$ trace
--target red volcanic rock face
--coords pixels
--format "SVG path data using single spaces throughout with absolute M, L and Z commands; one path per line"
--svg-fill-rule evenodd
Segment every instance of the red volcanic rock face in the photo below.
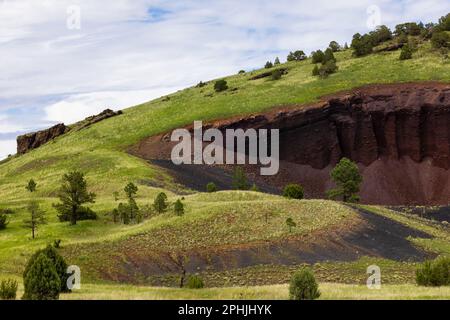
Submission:
M 390 204 L 447 204 L 450 200 L 450 84 L 426 83 L 423 84 L 403 84 L 368 86 L 351 92 L 323 99 L 320 103 L 307 107 L 290 108 L 242 118 L 214 122 L 206 126 L 222 130 L 231 129 L 263 128 L 280 130 L 280 173 L 273 177 L 259 177 L 265 181 L 281 188 L 288 182 L 298 182 L 304 185 L 307 197 L 324 197 L 326 189 L 332 186 L 329 176 L 329 170 L 344 156 L 358 163 L 365 179 L 361 191 L 362 200 L 367 203 Z M 170 150 L 173 145 L 168 138 L 170 134 L 147 138 L 131 151 L 147 159 L 170 159 Z M 255 171 L 248 167 L 250 173 Z

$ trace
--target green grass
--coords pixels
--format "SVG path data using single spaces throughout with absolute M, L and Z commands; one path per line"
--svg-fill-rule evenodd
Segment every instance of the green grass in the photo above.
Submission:
M 243 286 L 220 288 L 190 289 L 167 288 L 109 284 L 92 284 L 88 283 L 81 286 L 81 290 L 73 292 L 69 294 L 62 294 L 59 299 L 66 300 L 177 300 L 209 300 L 213 299 L 226 300 L 289 300 L 288 284 L 264 286 Z M 435 300 L 439 299 L 446 300 L 450 299 L 450 287 L 440 287 L 436 288 L 428 287 L 421 287 L 411 284 L 387 285 L 382 285 L 381 290 L 372 290 L 363 285 L 340 284 L 323 282 L 318 285 L 321 292 L 320 300 L 418 300 L 431 299 Z M 23 287 L 20 283 L 18 294 L 19 299 L 23 293 Z

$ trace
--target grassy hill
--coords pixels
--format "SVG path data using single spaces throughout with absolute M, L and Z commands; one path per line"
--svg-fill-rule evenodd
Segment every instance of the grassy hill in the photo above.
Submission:
M 254 243 L 271 243 L 309 236 L 314 233 L 350 228 L 358 224 L 358 215 L 350 208 L 335 202 L 318 200 L 292 201 L 276 196 L 250 192 L 221 192 L 213 194 L 194 194 L 185 196 L 186 214 L 182 218 L 170 213 L 148 219 L 142 224 L 126 226 L 112 223 L 109 213 L 117 205 L 112 192 L 121 191 L 130 180 L 139 186 L 138 201 L 139 206 L 150 205 L 158 192 L 165 190 L 171 203 L 182 196 L 170 191 L 187 191 L 175 184 L 171 177 L 146 162 L 127 153 L 127 148 L 146 137 L 190 124 L 195 120 L 209 120 L 263 111 L 279 106 L 307 105 L 316 101 L 322 96 L 369 84 L 423 81 L 450 81 L 450 62 L 424 42 L 411 60 L 399 61 L 399 51 L 378 53 L 355 59 L 349 50 L 335 53 L 340 71 L 323 80 L 311 75 L 314 66 L 310 60 L 282 64 L 276 68 L 287 68 L 288 72 L 278 82 L 267 79 L 249 80 L 266 69 L 226 77 L 230 89 L 221 93 L 215 93 L 212 80 L 203 87 L 194 87 L 124 110 L 123 115 L 108 119 L 83 130 L 70 132 L 39 148 L 21 156 L 16 156 L 0 164 L 0 207 L 14 210 L 7 229 L 0 232 L 0 277 L 19 276 L 26 261 L 33 251 L 57 239 L 62 239 L 62 252 L 69 262 L 82 266 L 83 276 L 93 283 L 118 280 L 144 283 L 148 280 L 116 263 L 130 258 L 126 253 L 134 250 L 137 263 L 149 252 L 176 252 L 232 246 L 241 248 Z M 57 221 L 56 212 L 53 206 L 62 174 L 75 169 L 86 172 L 89 189 L 97 194 L 97 202 L 91 207 L 98 213 L 99 219 L 95 221 L 84 221 L 73 227 Z M 450 253 L 448 229 L 406 217 L 398 217 L 390 211 L 369 207 L 376 214 L 432 235 L 433 239 L 415 238 L 410 240 L 415 245 L 435 253 Z M 30 240 L 30 232 L 21 226 L 26 214 L 25 208 L 30 196 L 24 187 L 31 177 L 38 182 L 37 196 L 50 221 L 39 230 L 37 240 Z M 264 275 L 272 283 L 282 283 L 298 265 L 283 268 L 267 266 L 263 271 L 256 269 L 238 269 L 230 274 L 225 273 L 205 275 L 213 283 L 228 283 L 224 279 L 237 278 L 229 284 L 245 282 L 246 277 Z M 341 282 L 343 275 L 360 283 L 362 278 L 350 278 L 355 269 L 362 272 L 372 260 L 359 260 L 332 266 L 326 264 L 315 266 L 323 281 Z M 391 272 L 392 283 L 413 282 L 415 264 L 380 260 Z M 284 223 L 290 216 L 298 226 L 291 233 Z M 284 294 L 277 294 L 278 286 L 271 292 L 282 299 Z M 89 287 L 87 294 L 101 289 Z M 233 289 L 225 297 L 235 297 Z M 205 292 L 203 297 L 211 297 L 212 292 Z M 255 288 L 258 294 L 266 288 Z

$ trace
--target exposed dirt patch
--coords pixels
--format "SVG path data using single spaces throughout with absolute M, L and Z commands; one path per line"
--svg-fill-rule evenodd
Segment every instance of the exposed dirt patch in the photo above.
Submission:
M 358 163 L 364 176 L 364 184 L 361 191 L 361 198 L 364 203 L 389 205 L 447 204 L 450 198 L 450 84 L 436 83 L 415 83 L 411 84 L 373 85 L 323 98 L 320 102 L 307 106 L 294 106 L 276 109 L 266 113 L 215 121 L 204 125 L 204 130 L 215 127 L 223 132 L 228 129 L 280 129 L 280 170 L 277 175 L 269 177 L 259 177 L 257 166 L 246 166 L 247 172 L 259 182 L 279 189 L 290 182 L 298 182 L 304 186 L 306 196 L 311 198 L 324 197 L 326 190 L 332 186 L 329 176 L 330 169 L 343 157 L 347 157 Z M 156 159 L 170 159 L 170 152 L 176 143 L 170 141 L 171 132 L 145 139 L 130 149 L 131 153 L 149 160 Z

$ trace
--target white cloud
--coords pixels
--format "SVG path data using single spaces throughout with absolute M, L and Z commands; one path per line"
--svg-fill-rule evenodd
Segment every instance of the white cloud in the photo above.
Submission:
M 9 154 L 14 154 L 16 151 L 16 140 L 0 140 L 0 159 L 6 158 Z
M 143 103 L 157 97 L 173 92 L 176 88 L 162 88 L 159 89 L 135 91 L 115 92 L 98 92 L 86 94 L 82 94 L 71 96 L 66 99 L 45 107 L 45 111 L 46 115 L 45 120 L 53 122 L 63 122 L 67 124 L 70 124 L 83 119 L 86 117 L 100 112 L 107 108 L 118 110 Z

